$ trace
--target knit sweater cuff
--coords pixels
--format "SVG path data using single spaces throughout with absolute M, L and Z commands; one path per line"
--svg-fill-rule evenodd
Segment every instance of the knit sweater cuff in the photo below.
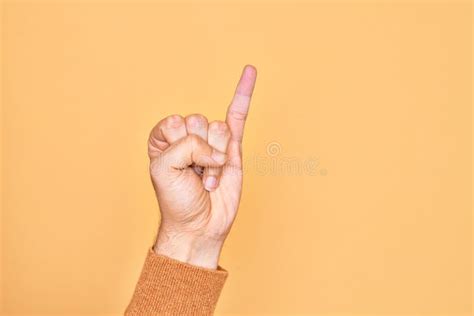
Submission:
M 220 267 L 215 270 L 208 269 L 195 266 L 172 259 L 161 255 L 158 255 L 150 248 L 131 302 L 124 315 L 212 315 L 228 274 L 225 270 Z

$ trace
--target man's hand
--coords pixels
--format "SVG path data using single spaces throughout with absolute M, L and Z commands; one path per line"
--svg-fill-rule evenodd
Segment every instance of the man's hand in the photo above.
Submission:
M 151 131 L 148 146 L 148 152 L 150 159 L 150 171 L 161 213 L 161 221 L 154 252 L 194 265 L 212 269 L 216 268 L 222 246 L 234 220 L 239 206 L 242 184 L 242 154 L 241 145 L 245 123 L 256 78 L 256 68 L 246 65 L 237 86 L 234 97 L 228 109 L 225 122 L 217 121 L 209 123 L 205 117 L 198 114 L 190 115 L 185 118 L 178 115 L 170 116 L 160 121 Z

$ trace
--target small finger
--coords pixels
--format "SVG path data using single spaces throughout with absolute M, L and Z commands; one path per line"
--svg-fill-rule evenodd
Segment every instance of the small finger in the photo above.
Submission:
M 255 84 L 257 73 L 255 67 L 248 65 L 244 68 L 233 98 L 228 108 L 226 121 L 231 130 L 233 140 L 241 143 L 244 131 L 245 122 L 249 111 L 250 103 Z

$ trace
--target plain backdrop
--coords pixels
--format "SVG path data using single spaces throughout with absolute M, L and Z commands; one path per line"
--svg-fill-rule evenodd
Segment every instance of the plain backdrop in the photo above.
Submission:
M 469 315 L 472 307 L 472 226 L 471 41 L 472 9 L 469 1 L 351 1 L 337 2 L 249 1 L 233 2 L 85 1 L 5 1 L 2 8 L 2 120 L 1 301 L 4 314 L 41 315 L 120 315 L 128 303 L 159 222 L 159 212 L 148 174 L 146 142 L 150 128 L 165 115 L 201 113 L 213 120 L 223 118 L 242 67 L 248 63 L 256 65 L 259 74 L 244 142 L 246 174 L 240 212 L 221 256 L 221 265 L 230 272 L 217 309 L 217 315 L 281 314 L 334 315 Z

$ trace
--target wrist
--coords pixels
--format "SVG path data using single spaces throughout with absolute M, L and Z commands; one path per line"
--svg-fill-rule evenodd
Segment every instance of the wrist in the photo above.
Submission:
M 172 231 L 160 227 L 156 241 L 153 250 L 156 254 L 163 255 L 173 259 L 199 267 L 211 269 L 217 269 L 219 258 L 223 243 L 223 240 L 211 238 L 197 234 Z

